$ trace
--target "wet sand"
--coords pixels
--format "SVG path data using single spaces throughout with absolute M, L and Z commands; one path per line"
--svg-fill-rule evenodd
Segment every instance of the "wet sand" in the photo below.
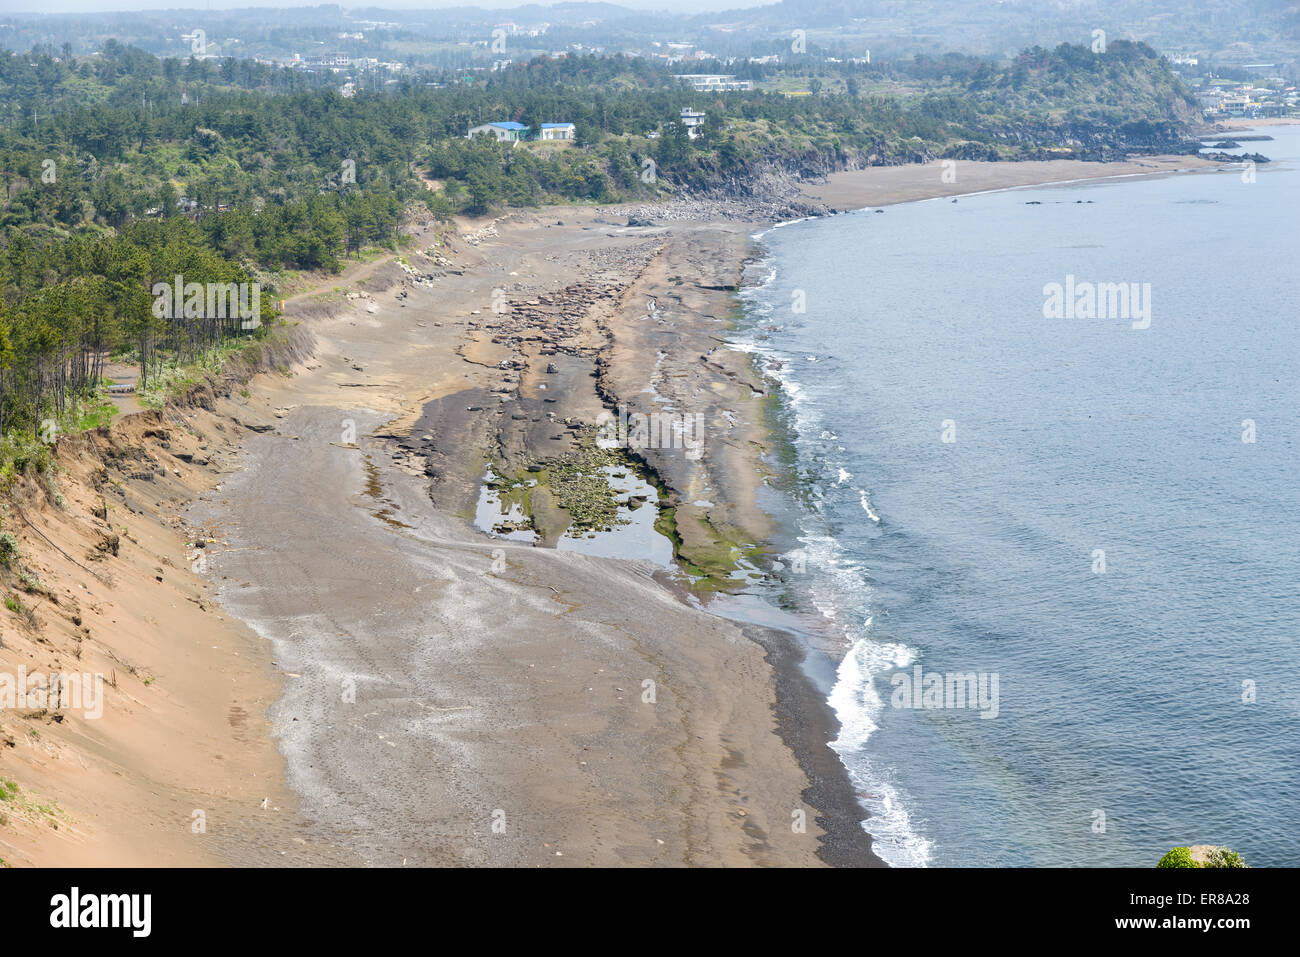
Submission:
M 627 296 L 667 238 L 599 223 L 602 210 L 565 210 L 566 232 L 554 228 L 550 210 L 498 223 L 483 244 L 456 243 L 458 271 L 425 278 L 387 269 L 335 315 L 311 320 L 319 345 L 315 367 L 258 389 L 236 416 L 275 425 L 243 443 L 240 472 L 192 507 L 189 520 L 218 527 L 230 547 L 216 551 L 210 566 L 224 605 L 270 640 L 286 686 L 270 716 L 290 777 L 317 840 L 346 845 L 373 865 L 811 865 L 821 863 L 823 809 L 806 803 L 810 781 L 775 728 L 774 677 L 764 650 L 735 624 L 692 607 L 654 579 L 663 569 L 645 561 L 605 559 L 490 538 L 465 521 L 485 463 L 550 454 L 564 444 L 537 396 L 551 392 L 554 418 L 594 417 L 601 407 L 597 379 L 627 373 L 616 353 L 626 323 L 642 325 L 644 304 Z M 544 342 L 526 336 L 488 348 L 493 289 L 506 289 L 524 327 L 526 304 L 551 289 L 586 305 L 571 323 L 544 322 L 546 341 L 564 351 L 537 363 Z M 856 847 L 855 863 L 872 863 L 865 835 L 854 826 L 839 841 Z M 610 288 L 587 301 L 570 290 L 595 275 Z M 500 364 L 527 357 L 526 370 Z M 857 816 L 850 798 L 840 813 Z

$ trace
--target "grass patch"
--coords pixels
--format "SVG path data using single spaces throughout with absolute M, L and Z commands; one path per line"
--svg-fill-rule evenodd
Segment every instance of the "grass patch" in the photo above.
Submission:
M 28 607 L 17 594 L 10 593 L 5 596 L 4 602 L 5 608 L 17 616 L 29 627 L 35 629 L 38 623 L 35 613 L 32 608 Z
M 41 820 L 57 831 L 61 822 L 68 820 L 67 814 L 54 803 L 41 804 L 31 800 L 31 796 L 20 797 L 20 787 L 13 780 L 0 780 L 0 800 L 18 816 L 30 820 Z M 1 823 L 7 823 L 9 819 L 6 815 Z
M 116 405 L 110 400 L 101 396 L 96 396 L 91 402 L 71 414 L 70 426 L 66 431 L 74 433 L 90 431 L 110 425 L 118 410 Z
M 0 537 L 0 566 L 11 567 L 19 559 L 20 555 L 17 539 L 11 532 L 1 532 Z
M 18 476 L 42 475 L 50 470 L 52 458 L 51 447 L 26 431 L 6 433 L 0 440 L 0 486 L 9 487 Z

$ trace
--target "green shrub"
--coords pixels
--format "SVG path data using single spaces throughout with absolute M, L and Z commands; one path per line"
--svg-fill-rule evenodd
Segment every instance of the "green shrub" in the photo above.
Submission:
M 1192 858 L 1188 847 L 1174 847 L 1158 861 L 1157 868 L 1195 868 L 1200 867 Z
M 13 534 L 8 532 L 0 533 L 0 565 L 10 567 L 19 556 L 19 549 L 17 540 Z
M 5 485 L 10 484 L 16 477 L 28 474 L 43 475 L 49 468 L 52 460 L 49 446 L 25 432 L 11 429 L 0 441 L 0 481 Z
M 1211 853 L 1209 861 L 1205 866 L 1211 868 L 1244 868 L 1248 866 L 1240 854 L 1225 847 L 1218 847 Z

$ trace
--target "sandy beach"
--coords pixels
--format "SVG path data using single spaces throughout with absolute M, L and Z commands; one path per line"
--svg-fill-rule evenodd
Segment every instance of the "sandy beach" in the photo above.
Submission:
M 10 864 L 192 864 L 877 866 L 848 777 L 828 747 L 835 719 L 798 669 L 800 651 L 792 636 L 715 616 L 678 570 L 641 557 L 611 558 L 491 536 L 473 526 L 487 464 L 511 476 L 576 453 L 602 409 L 699 415 L 705 429 L 701 455 L 680 447 L 641 449 L 628 462 L 653 480 L 682 565 L 717 581 L 760 557 L 771 528 L 754 497 L 769 475 L 768 387 L 742 354 L 725 348 L 742 267 L 764 222 L 676 202 L 630 220 L 626 207 L 572 207 L 515 211 L 487 220 L 415 227 L 409 249 L 348 270 L 289 302 L 285 315 L 295 339 L 278 366 L 170 411 L 121 418 L 110 431 L 61 441 L 61 505 L 39 487 L 23 489 L 25 522 L 4 516 L 52 594 L 36 606 L 37 625 L 5 627 L 0 666 L 113 672 L 102 718 L 0 712 L 0 778 L 13 778 L 25 803 L 0 830 L 0 857 Z M 845 172 L 801 190 L 807 208 L 840 210 L 1051 182 L 1220 168 L 1196 157 L 1148 157 L 1124 163 L 958 163 L 951 183 L 941 163 Z M 569 519 L 553 489 L 540 482 L 532 500 L 542 544 L 558 543 Z
M 281 675 L 272 667 L 266 643 L 218 607 L 181 529 L 178 508 L 199 490 L 219 481 L 223 463 L 218 447 L 228 426 L 200 410 L 189 410 L 184 431 L 156 413 L 143 413 L 115 424 L 112 435 L 92 434 L 61 440 L 54 494 L 39 483 L 20 483 L 4 510 L 4 525 L 18 540 L 21 558 L 40 586 L 19 598 L 30 616 L 7 611 L 0 646 L 0 674 L 101 675 L 102 697 L 92 710 L 32 706 L 0 711 L 0 778 L 15 786 L 0 806 L 0 858 L 9 866 L 175 866 L 346 863 L 354 859 L 340 849 L 311 846 L 295 816 L 296 799 L 288 789 L 266 712 L 280 693 Z
M 1289 117 L 1246 118 L 1242 117 L 1225 119 L 1216 121 L 1214 125 L 1221 128 L 1232 129 L 1248 129 L 1256 127 L 1262 127 L 1292 125 L 1300 124 L 1300 119 Z
M 1223 164 L 1193 156 L 1151 156 L 1133 158 L 1125 162 L 1105 163 L 1076 160 L 1031 161 L 1018 163 L 998 163 L 958 161 L 947 167 L 943 162 L 848 171 L 832 174 L 825 184 L 809 184 L 802 192 L 807 199 L 839 210 L 860 208 L 987 191 L 1057 183 L 1213 169 Z

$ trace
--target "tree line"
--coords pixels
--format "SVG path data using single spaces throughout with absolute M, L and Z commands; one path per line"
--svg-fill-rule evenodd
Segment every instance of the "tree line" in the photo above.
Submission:
M 872 72 L 845 64 L 838 78 L 858 82 L 814 96 L 790 97 L 771 90 L 702 94 L 676 81 L 666 67 L 628 56 L 545 57 L 469 81 L 452 73 L 412 76 L 384 92 L 345 96 L 321 78 L 240 61 L 163 60 L 112 42 L 93 60 L 42 49 L 22 56 L 0 52 L 0 177 L 0 428 L 29 427 L 97 388 L 107 355 L 130 353 L 148 382 L 166 358 L 189 358 L 245 330 L 158 317 L 151 308 L 149 289 L 179 274 L 194 282 L 254 282 L 286 269 L 336 271 L 346 257 L 368 246 L 395 244 L 408 217 L 476 214 L 501 206 L 645 199 L 678 188 L 743 183 L 762 162 L 802 163 L 832 169 L 855 151 L 885 164 L 927 156 L 962 155 L 973 144 L 994 157 L 1013 158 L 1041 145 L 1005 133 L 1033 120 L 1049 145 L 1061 119 L 1114 125 L 1119 111 L 1128 123 L 1177 125 L 1189 98 L 1158 56 L 1142 45 L 1116 42 L 1106 60 L 1080 46 L 1028 51 L 1005 68 L 967 57 L 922 58 L 894 67 L 910 75 L 922 92 L 905 96 L 872 91 Z M 465 136 L 479 122 L 574 122 L 576 143 L 514 145 Z M 685 106 L 708 114 L 700 136 L 691 139 L 677 120 Z

